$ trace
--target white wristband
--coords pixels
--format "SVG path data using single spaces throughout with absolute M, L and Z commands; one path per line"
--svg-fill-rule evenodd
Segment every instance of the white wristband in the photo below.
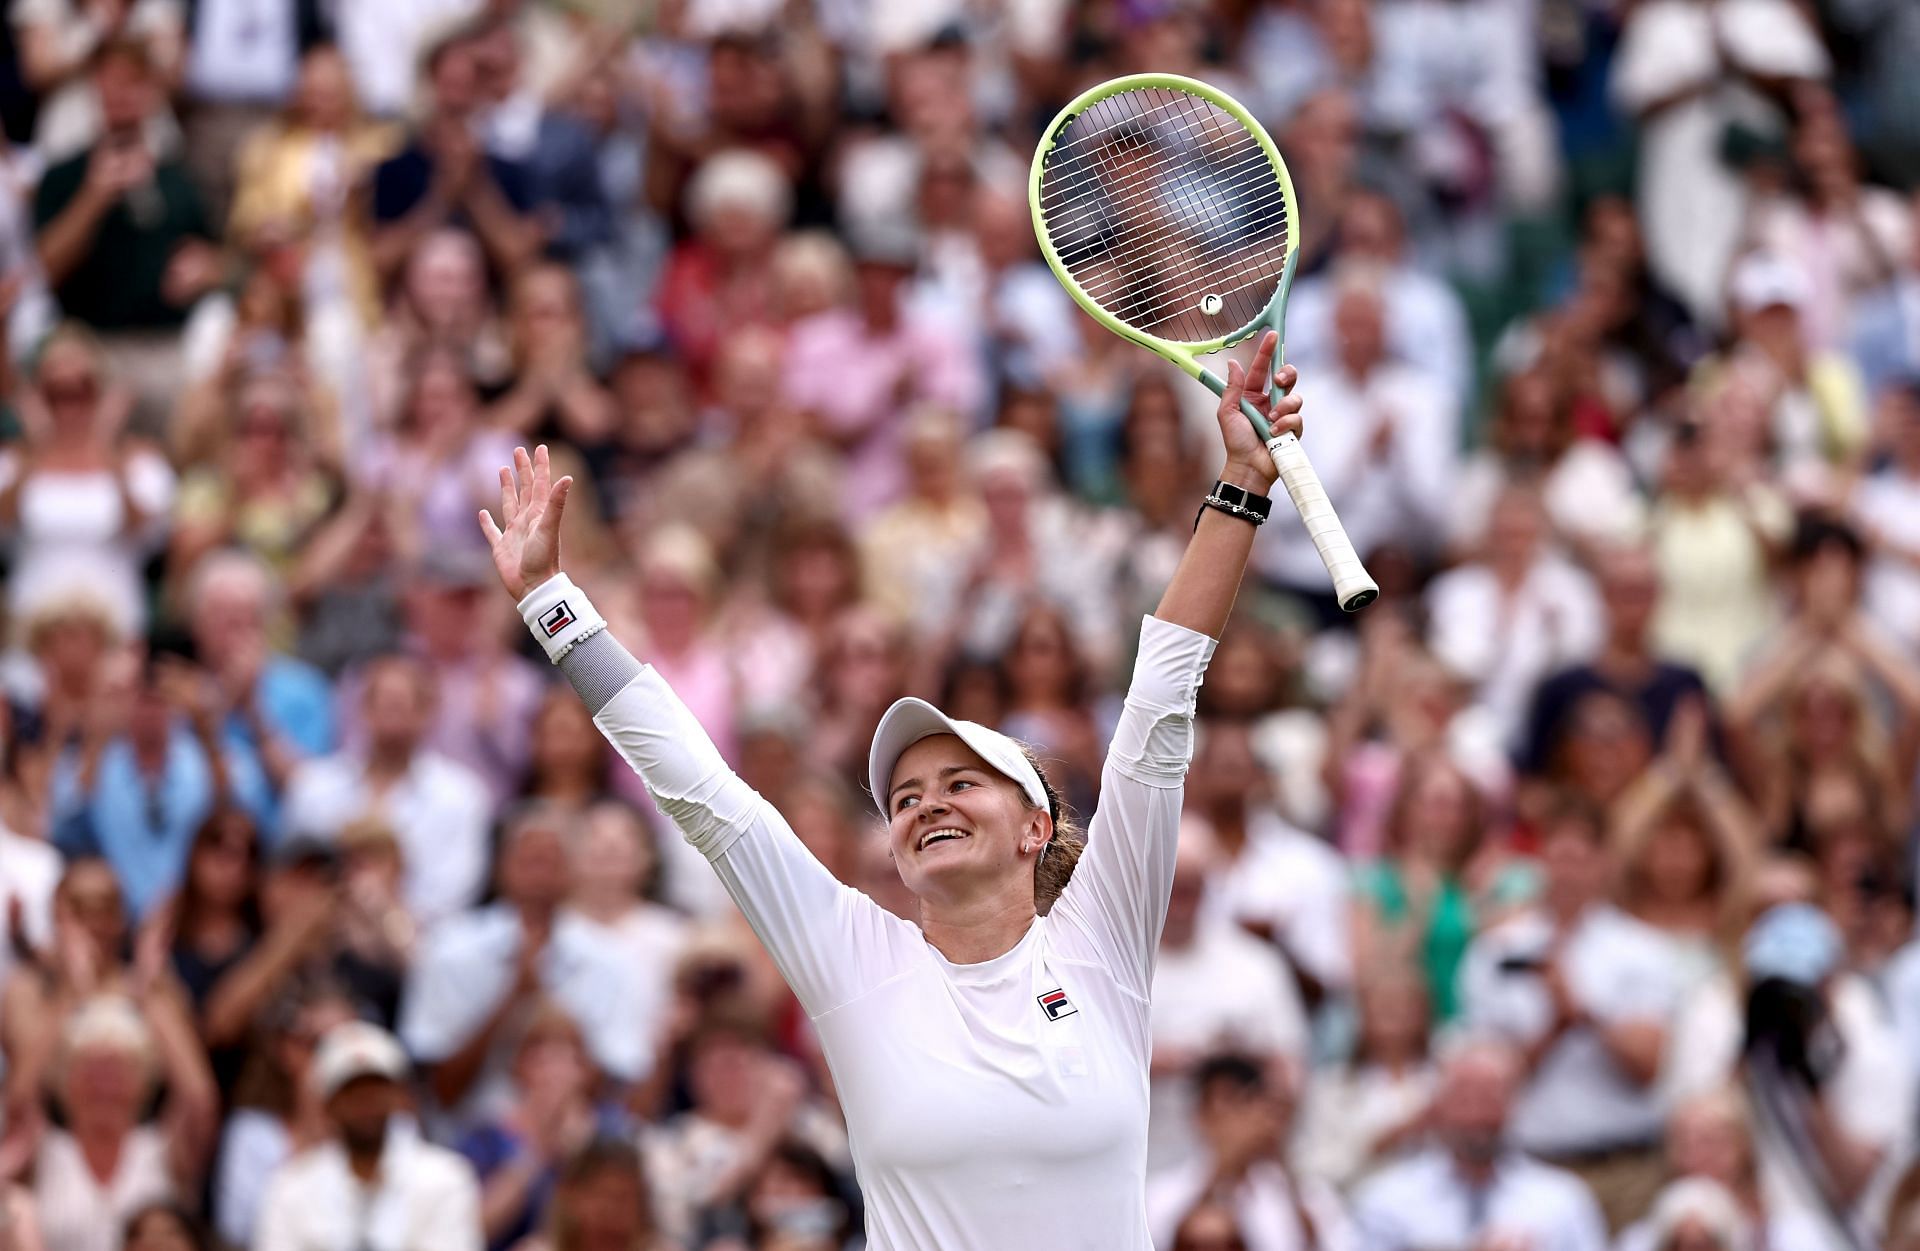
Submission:
M 518 604 L 519 611 L 528 628 L 546 651 L 551 661 L 556 664 L 576 645 L 606 628 L 606 623 L 583 593 L 565 573 L 556 575 L 532 590 Z

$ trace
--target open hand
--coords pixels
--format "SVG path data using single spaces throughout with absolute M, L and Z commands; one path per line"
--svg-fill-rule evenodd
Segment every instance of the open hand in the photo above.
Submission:
M 530 458 L 525 448 L 515 448 L 515 465 L 500 469 L 502 529 L 486 509 L 477 515 L 503 585 L 516 601 L 560 572 L 560 524 L 573 479 L 567 476 L 552 482 L 548 449 L 541 444 Z

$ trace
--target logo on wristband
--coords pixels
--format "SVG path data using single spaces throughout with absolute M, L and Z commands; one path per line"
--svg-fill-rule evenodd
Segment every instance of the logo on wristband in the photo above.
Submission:
M 562 600 L 538 618 L 539 624 L 549 638 L 556 636 L 563 630 L 577 621 L 566 601 Z

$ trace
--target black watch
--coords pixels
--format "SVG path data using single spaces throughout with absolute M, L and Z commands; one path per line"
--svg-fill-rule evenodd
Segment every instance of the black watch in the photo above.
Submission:
M 1203 501 L 1194 523 L 1196 531 L 1200 518 L 1208 507 L 1246 521 L 1258 528 L 1271 516 L 1272 498 L 1254 493 L 1242 487 L 1217 480 Z

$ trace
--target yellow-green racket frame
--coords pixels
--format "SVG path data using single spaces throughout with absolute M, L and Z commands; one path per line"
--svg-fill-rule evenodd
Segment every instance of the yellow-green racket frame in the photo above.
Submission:
M 1279 365 L 1284 349 L 1284 314 L 1298 260 L 1299 217 L 1293 183 L 1281 155 L 1264 128 L 1243 106 L 1222 91 L 1198 80 L 1173 74 L 1139 74 L 1113 79 L 1094 86 L 1067 104 L 1049 125 L 1034 155 L 1030 171 L 1029 198 L 1035 233 L 1047 263 L 1066 290 L 1087 313 L 1112 332 L 1161 356 L 1220 395 L 1226 380 L 1203 365 L 1199 359 L 1230 348 L 1271 327 L 1281 339 L 1274 363 Z M 1073 119 L 1102 100 L 1130 91 L 1157 87 L 1193 95 L 1224 111 L 1246 128 L 1263 150 L 1281 187 L 1288 228 L 1288 251 L 1275 292 L 1263 311 L 1247 324 L 1213 340 L 1191 343 L 1168 340 L 1136 329 L 1102 308 L 1068 272 L 1051 238 L 1041 206 L 1041 181 L 1054 145 Z M 1276 437 L 1261 413 L 1250 401 L 1242 400 L 1241 410 L 1266 444 L 1280 476 L 1330 574 L 1339 603 L 1346 612 L 1357 611 L 1377 598 L 1378 586 L 1366 572 L 1303 449 L 1291 432 Z

